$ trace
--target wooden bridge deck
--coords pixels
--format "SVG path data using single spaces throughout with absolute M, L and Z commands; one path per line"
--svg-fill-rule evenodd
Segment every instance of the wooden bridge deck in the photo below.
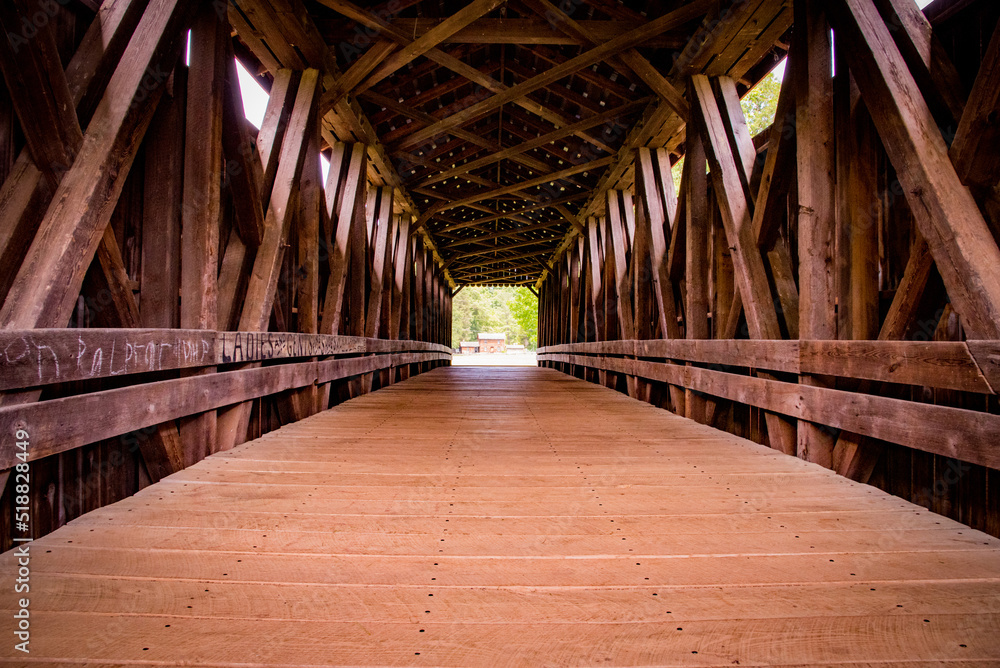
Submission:
M 1000 541 L 826 470 L 672 415 L 603 388 L 541 368 L 442 368 L 348 403 L 211 458 L 31 544 L 31 654 L 14 653 L 8 631 L 0 653 L 6 663 L 44 664 L 260 666 L 364 665 L 489 666 L 665 665 L 1000 664 Z M 10 552 L 0 558 L 5 581 L 12 582 L 16 558 Z M 13 587 L 5 585 L 3 626 L 9 629 Z

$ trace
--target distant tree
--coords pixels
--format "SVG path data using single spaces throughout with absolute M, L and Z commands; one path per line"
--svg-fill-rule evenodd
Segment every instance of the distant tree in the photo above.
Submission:
M 746 118 L 749 130 L 751 136 L 755 136 L 769 127 L 774 122 L 782 80 L 772 71 L 758 83 L 754 88 L 747 92 L 741 100 L 741 107 Z M 672 171 L 675 187 L 679 192 L 684 160 L 683 156 L 672 166 Z
M 505 333 L 508 343 L 519 343 L 533 350 L 537 341 L 537 299 L 525 288 L 510 286 L 487 287 L 483 286 L 470 286 L 465 288 L 455 297 L 452 307 L 452 329 L 453 347 L 458 347 L 461 341 L 476 340 L 480 332 L 492 332 Z
M 746 117 L 751 136 L 754 136 L 766 129 L 772 124 L 775 116 L 782 81 L 772 71 L 741 99 L 741 106 Z
M 518 288 L 510 307 L 515 319 L 520 327 L 523 338 L 522 342 L 528 349 L 533 350 L 537 347 L 538 315 L 538 300 L 526 287 Z

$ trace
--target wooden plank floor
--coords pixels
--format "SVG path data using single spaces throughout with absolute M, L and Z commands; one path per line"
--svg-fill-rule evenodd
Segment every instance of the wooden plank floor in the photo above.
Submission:
M 309 666 L 350 665 L 484 666 L 673 665 L 1000 665 L 1000 541 L 826 470 L 689 421 L 600 387 L 544 368 L 443 368 L 357 399 L 195 465 L 115 505 L 91 513 L 31 545 L 31 656 L 14 656 L 12 634 L 5 630 L 1 660 L 23 665 Z M 3 626 L 10 629 L 13 595 L 5 584 Z M 6 583 L 16 570 L 13 554 L 0 557 Z

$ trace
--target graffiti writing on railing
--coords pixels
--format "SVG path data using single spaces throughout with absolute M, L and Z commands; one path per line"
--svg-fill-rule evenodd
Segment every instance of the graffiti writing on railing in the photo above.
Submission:
M 32 387 L 56 383 L 187 368 L 292 358 L 325 357 L 348 354 L 426 351 L 447 352 L 446 346 L 403 340 L 380 340 L 357 337 L 283 332 L 230 332 L 150 329 L 118 330 L 81 328 L 77 329 L 12 331 L 0 332 L 0 390 Z
M 23 335 L 11 337 L 2 342 L 0 349 L 0 367 L 3 371 L 3 388 L 18 387 L 154 371 L 205 364 L 212 360 L 214 345 L 211 339 L 197 336 L 163 335 L 157 337 L 143 336 L 131 337 L 127 335 L 101 336 L 67 333 L 60 335 Z
M 267 332 L 232 332 L 234 333 L 220 333 L 221 344 L 221 363 L 236 363 L 255 360 L 264 360 L 293 357 L 315 357 L 354 352 L 360 352 L 364 348 L 347 349 L 342 341 L 332 337 L 306 335 L 295 333 Z

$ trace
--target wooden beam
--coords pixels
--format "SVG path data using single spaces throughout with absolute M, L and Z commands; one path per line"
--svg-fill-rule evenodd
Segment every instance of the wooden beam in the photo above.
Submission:
M 193 329 L 216 329 L 217 320 L 219 231 L 222 213 L 221 192 L 224 91 L 226 86 L 228 25 L 221 21 L 214 9 L 201 10 L 193 26 L 190 44 L 191 60 L 188 82 L 185 138 L 181 251 L 181 327 Z
M 53 186 L 61 179 L 61 172 L 65 172 L 72 165 L 83 138 L 76 116 L 76 107 L 69 89 L 49 20 L 38 22 L 33 19 L 33 14 L 40 8 L 28 0 L 11 0 L 0 5 L 0 25 L 5 37 L 0 40 L 0 65 L 14 109 L 24 133 L 28 149 L 36 166 L 43 172 Z M 23 37 L 22 21 L 35 30 L 31 40 Z
M 673 283 L 668 270 L 668 251 L 670 239 L 681 225 L 677 215 L 677 199 L 668 152 L 663 149 L 639 148 L 636 157 L 636 191 L 638 195 L 636 210 L 636 236 L 638 249 L 641 229 L 648 238 L 648 270 L 652 283 L 651 288 L 661 336 L 679 340 L 681 333 L 678 322 Z M 682 412 L 686 410 L 684 389 L 670 384 L 668 391 L 675 410 Z M 640 301 L 638 282 L 643 277 L 636 275 L 637 284 L 636 301 Z M 637 325 L 637 337 L 642 338 L 653 338 L 649 336 L 643 337 Z M 697 164 L 697 157 L 692 154 L 692 158 Z
M 924 240 L 919 237 L 910 249 L 910 256 L 888 312 L 877 337 L 883 341 L 903 338 L 918 312 L 920 302 L 934 264 L 929 248 Z M 833 468 L 840 474 L 855 480 L 867 481 L 883 449 L 859 433 L 841 432 L 833 449 Z
M 302 71 L 280 153 L 279 162 L 265 220 L 264 237 L 255 257 L 239 322 L 239 330 L 266 331 L 273 309 L 290 223 L 295 207 L 295 195 L 311 134 L 316 131 L 316 104 L 318 100 L 319 72 L 313 69 Z M 225 450 L 242 442 L 246 437 L 251 409 L 250 403 L 245 402 L 219 413 L 218 428 L 220 447 Z
M 607 223 L 610 229 L 615 266 L 615 286 L 617 293 L 617 310 L 619 329 L 617 339 L 635 339 L 635 328 L 631 298 L 631 291 L 628 284 L 628 255 L 631 250 L 631 239 L 627 229 L 627 218 L 634 215 L 631 195 L 624 191 L 609 190 L 608 194 Z
M 951 301 L 968 333 L 977 338 L 1000 338 L 1000 250 L 968 189 L 963 186 L 947 153 L 947 148 L 932 115 L 890 34 L 870 0 L 838 0 L 830 9 L 835 29 L 849 41 L 848 59 L 898 176 L 918 228 L 927 242 L 944 281 Z
M 105 97 L 90 121 L 82 148 L 57 190 L 0 312 L 0 323 L 5 327 L 35 327 L 66 323 L 72 313 L 87 268 L 100 242 L 143 135 L 163 90 L 162 79 L 150 89 L 148 73 L 170 71 L 163 66 L 172 62 L 180 47 L 181 27 L 185 24 L 190 4 L 179 0 L 152 0 L 111 79 Z
M 710 3 L 706 0 L 697 0 L 649 22 L 623 35 L 602 44 L 483 101 L 465 109 L 434 125 L 418 131 L 406 139 L 401 146 L 405 148 L 412 147 L 489 113 L 502 105 L 529 94 L 583 68 L 592 65 L 617 52 L 638 45 L 650 36 L 677 27 L 702 16 L 708 11 Z
M 364 225 L 365 177 L 367 158 L 366 146 L 359 144 L 336 144 L 333 149 L 331 164 L 326 190 L 328 211 L 332 220 L 337 222 L 330 261 L 331 271 L 327 287 L 321 329 L 322 334 L 339 334 L 343 318 L 343 310 L 353 228 Z
M 768 148 L 757 192 L 753 216 L 753 235 L 759 248 L 768 249 L 768 258 L 781 306 L 781 313 L 789 336 L 798 338 L 798 293 L 787 243 L 777 237 L 781 222 L 785 219 L 787 207 L 787 191 L 794 175 L 796 104 L 793 83 L 795 79 L 795 62 L 789 62 L 779 96 L 775 118 L 769 130 Z M 731 307 L 720 338 L 734 338 L 744 306 L 741 292 L 736 289 Z
M 425 262 L 427 258 L 427 254 L 418 239 L 414 238 L 413 259 L 414 257 L 413 270 L 414 308 L 413 315 L 413 337 L 417 340 L 426 340 L 426 299 Z
M 692 130 L 687 141 L 683 178 L 685 205 L 685 223 L 684 328 L 686 339 L 709 339 L 710 335 L 708 316 L 709 305 L 708 231 L 710 222 L 708 178 L 705 167 L 706 163 L 705 141 L 701 131 L 701 121 L 694 117 L 691 124 Z M 675 409 L 683 409 L 686 417 L 702 423 L 707 421 L 705 399 L 686 388 L 683 404 L 678 406 L 679 397 L 675 397 Z
M 575 201 L 581 198 L 582 194 L 574 194 L 547 201 L 523 206 L 512 210 L 508 212 L 497 213 L 464 222 L 447 225 L 439 230 L 442 233 L 452 232 L 459 229 L 483 224 L 497 220 L 501 220 L 505 219 L 516 220 L 515 216 L 532 211 L 553 207 L 557 205 Z M 433 214 L 429 215 L 425 214 L 425 223 Z M 421 223 L 419 219 L 414 226 Z
M 441 172 L 420 182 L 417 187 L 425 187 L 458 175 L 462 175 L 513 157 L 582 131 L 603 124 L 618 124 L 623 116 L 633 113 L 649 102 L 649 98 L 642 98 L 589 117 L 544 134 L 534 139 L 523 142 L 515 146 L 495 151 L 483 157 Z
M 799 339 L 837 339 L 834 249 L 836 168 L 834 150 L 833 86 L 830 30 L 818 0 L 795 0 L 796 39 L 793 54 L 797 61 L 795 71 L 798 211 L 797 217 L 799 268 Z M 800 419 L 798 426 L 797 454 L 800 458 L 831 468 L 834 436 L 818 425 Z M 805 376 L 799 381 L 811 385 L 821 385 L 821 380 Z
M 225 185 L 231 189 L 236 223 L 242 240 L 245 244 L 254 249 L 258 247 L 263 236 L 264 214 L 262 190 L 264 186 L 263 168 L 256 149 L 255 142 L 250 135 L 242 98 L 235 61 L 229 48 L 227 52 L 228 57 L 225 90 L 224 112 L 222 124 L 222 138 L 225 161 Z
M 325 109 L 331 108 L 345 96 L 355 90 L 368 75 L 396 49 L 396 44 L 390 40 L 384 39 L 379 39 L 367 49 L 363 55 L 353 62 L 347 70 L 338 78 L 335 87 L 325 93 L 321 99 L 320 108 Z
M 661 332 L 669 338 L 678 338 L 680 333 L 678 327 L 672 281 L 667 272 L 668 242 L 667 231 L 677 224 L 677 198 L 668 153 L 662 149 L 639 148 L 637 152 L 636 187 L 638 196 L 637 217 L 637 229 L 641 225 L 649 229 L 650 247 L 650 267 Z
M 7 430 L 29 419 L 38 445 L 30 450 L 29 462 L 85 445 L 207 410 L 211 410 L 292 389 L 354 376 L 404 364 L 450 359 L 451 352 L 438 348 L 432 352 L 401 353 L 270 366 L 147 383 L 140 388 L 130 387 L 107 390 L 36 403 L 28 407 L 14 406 L 0 408 L 0 425 Z M 17 463 L 14 441 L 9 439 L 0 446 L 0 467 L 10 467 Z M 96 415 L 108 416 L 101 420 L 88 419 Z
M 995 435 L 1000 429 L 1000 417 L 989 413 L 784 382 L 695 367 L 685 367 L 648 361 L 543 352 L 540 359 L 600 368 L 618 373 L 633 374 L 654 380 L 682 385 L 703 393 L 762 408 L 766 410 L 844 430 L 867 434 L 872 437 L 919 450 L 990 467 L 1000 466 L 1000 459 L 994 446 Z
M 1000 23 L 994 31 L 981 64 L 949 152 L 957 173 L 966 185 L 976 184 L 991 187 L 998 183 L 998 154 L 1000 150 L 1000 136 L 995 119 L 1000 110 Z
M 65 383 L 236 364 L 321 357 L 421 350 L 439 350 L 432 345 L 418 342 L 286 332 L 261 332 L 144 328 L 68 328 L 60 329 L 0 330 L 0 345 L 8 354 L 0 360 L 0 391 Z
M 573 46 L 580 41 L 552 28 L 551 22 L 541 18 L 508 18 L 481 18 L 443 40 L 440 44 L 508 44 Z M 601 42 L 614 38 L 634 28 L 634 22 L 627 20 L 581 20 L 576 22 L 584 27 Z M 394 16 L 391 24 L 403 33 L 417 38 L 421 37 L 440 23 L 442 18 L 415 18 Z M 688 37 L 676 31 L 656 35 L 641 45 L 645 47 L 676 49 L 684 46 Z M 352 40 L 356 35 L 347 25 L 336 25 L 323 32 L 329 44 Z
M 556 241 L 556 236 L 548 239 L 531 239 L 520 242 L 501 245 L 488 246 L 478 249 L 457 253 L 449 259 L 447 264 L 450 266 L 455 260 L 478 256 L 526 247 L 544 245 L 549 242 Z
M 315 113 L 319 73 L 315 70 L 305 70 L 301 75 L 285 138 L 282 144 L 279 161 L 279 166 L 265 219 L 264 237 L 256 257 L 240 321 L 239 329 L 265 331 L 270 317 L 283 255 L 287 229 L 293 208 L 293 196 L 302 167 Z
M 386 332 L 380 330 L 383 292 L 385 287 L 385 271 L 387 266 L 391 266 L 392 247 L 389 242 L 389 235 L 392 224 L 392 188 L 374 188 L 374 205 L 369 213 L 373 220 L 374 226 L 372 244 L 373 256 L 370 275 L 370 288 L 367 305 L 365 336 L 377 338 L 381 336 L 385 336 Z
M 572 175 L 594 170 L 606 166 L 612 162 L 614 158 L 606 157 L 571 167 L 539 177 L 461 199 L 448 202 L 438 209 L 439 212 L 474 203 L 502 195 L 517 192 L 529 188 L 539 186 L 565 178 Z
M 622 52 L 619 56 L 620 60 L 624 63 L 669 107 L 685 122 L 690 118 L 690 105 L 679 90 L 663 76 L 657 68 L 653 65 L 634 48 Z
M 874 338 L 878 334 L 880 313 L 878 296 L 879 252 L 878 212 L 872 207 L 878 198 L 877 192 L 879 160 L 882 151 L 867 107 L 859 102 L 851 114 L 848 125 L 848 155 L 837 158 L 846 163 L 848 188 L 844 225 L 849 225 L 849 248 L 838 251 L 841 258 L 846 250 L 850 261 L 847 307 L 850 332 L 839 332 L 839 338 L 866 339 Z
M 15 227 L 33 230 L 34 226 L 52 194 L 50 189 L 39 186 L 39 167 L 45 172 L 51 185 L 58 186 L 81 148 L 84 137 L 75 111 L 86 90 L 121 52 L 121 40 L 117 30 L 132 28 L 138 19 L 123 2 L 109 7 L 106 16 L 111 34 L 106 55 L 96 48 L 95 30 L 89 30 L 70 65 L 68 77 L 64 75 L 54 41 L 46 26 L 38 26 L 40 31 L 36 38 L 18 48 L 25 73 L 44 71 L 41 101 L 31 112 L 36 120 L 58 118 L 58 130 L 53 132 L 51 127 L 41 128 L 33 121 L 21 121 L 37 167 L 21 171 L 15 189 L 21 186 L 24 192 L 34 191 L 26 204 L 35 207 L 35 211 L 9 212 L 19 220 Z M 104 318 L 112 324 L 135 328 L 139 323 L 138 308 L 113 230 L 106 226 L 96 251 L 99 282 L 111 301 Z M 154 481 L 177 470 L 180 462 L 180 449 L 175 426 L 162 425 L 140 444 L 147 470 Z M 14 87 L 15 103 L 32 103 L 35 98 Z M 13 399 L 10 403 L 37 399 L 37 393 L 32 392 Z M 45 131 L 44 139 L 32 136 L 35 131 Z M 66 161 L 53 163 L 42 162 L 55 159 Z
M 728 132 L 720 109 L 717 105 L 709 78 L 697 74 L 690 79 L 694 109 L 693 115 L 704 138 L 715 193 L 733 260 L 736 281 L 743 299 L 751 338 L 781 339 L 776 310 L 752 227 L 752 216 L 744 185 L 749 179 L 748 168 L 752 165 L 743 156 L 749 149 L 741 149 L 740 135 L 732 131 L 735 126 L 746 123 L 742 116 L 734 117 L 734 110 L 727 111 L 730 128 Z M 771 446 L 787 454 L 795 452 L 795 430 L 793 425 L 774 413 L 769 413 L 765 415 Z M 741 158 L 738 163 L 732 146 L 736 147 Z M 689 217 L 688 238 L 692 234 Z
M 202 6 L 190 31 L 189 48 L 190 60 L 186 100 L 184 170 L 181 218 L 180 324 L 182 328 L 215 330 L 218 326 L 218 298 L 219 238 L 222 219 L 223 127 L 230 32 L 227 20 L 212 7 Z M 217 411 L 210 411 L 182 419 L 179 426 L 185 467 L 217 451 Z M 195 372 L 199 374 L 214 374 L 214 367 Z
M 256 140 L 257 149 L 263 166 L 261 187 L 263 192 L 262 205 L 266 212 L 279 163 L 282 140 L 287 129 L 290 115 L 293 105 L 299 79 L 299 72 L 286 69 L 281 69 L 274 72 L 274 77 L 263 119 Z
M 396 26 L 346 0 L 320 0 L 321 3 L 369 28 L 389 37 L 405 48 L 413 42 L 412 33 L 402 31 Z M 484 89 L 497 94 L 507 93 L 509 86 L 495 80 L 459 59 L 444 52 L 437 48 L 430 48 L 424 55 L 429 59 L 465 78 Z M 554 124 L 558 127 L 568 125 L 569 121 L 553 110 L 524 96 L 515 96 L 511 102 Z M 585 132 L 580 131 L 575 134 L 601 150 L 610 152 L 610 147 Z
M 163 97 L 150 126 L 145 142 L 145 180 L 143 209 L 141 274 L 140 279 L 140 323 L 145 327 L 176 328 L 180 326 L 178 299 L 180 286 L 181 225 L 183 194 L 184 144 L 184 119 L 186 107 L 186 68 L 175 68 L 172 92 Z
M 319 132 L 311 131 L 308 136 L 298 189 L 299 193 L 299 210 L 297 235 L 298 251 L 297 263 L 298 271 L 297 319 L 298 331 L 309 333 L 319 333 L 319 288 L 321 221 L 325 211 L 324 195 L 322 185 L 320 167 Z
M 768 131 L 768 147 L 760 181 L 756 194 L 753 218 L 753 232 L 759 248 L 771 248 L 788 204 L 783 197 L 787 192 L 794 171 L 793 164 L 796 154 L 795 132 L 796 122 L 796 93 L 794 89 L 796 63 L 790 61 L 786 67 L 786 74 L 781 87 L 774 121 Z
M 866 380 L 989 394 L 995 393 L 964 342 L 910 341 L 879 340 L 875 341 L 802 341 L 799 348 L 800 368 L 801 373 L 816 374 Z
M 88 122 L 108 80 L 115 68 L 141 15 L 146 3 L 140 0 L 115 0 L 104 4 L 98 20 L 92 22 L 66 69 L 65 79 L 79 117 L 84 122 Z M 7 222 L 0 226 L 0 299 L 6 296 L 51 199 L 53 190 L 31 158 L 26 148 L 17 158 L 0 191 L 0 207 Z
M 415 108 L 407 104 L 400 103 L 374 91 L 368 90 L 362 94 L 362 97 L 413 119 L 418 122 L 408 124 L 400 130 L 414 131 L 418 128 L 430 125 L 438 121 L 438 117 Z M 452 133 L 455 138 L 486 149 L 492 153 L 504 151 L 499 143 L 486 137 L 487 132 L 455 129 Z M 549 172 L 549 166 L 544 162 L 512 149 L 510 156 L 512 160 L 526 166 L 530 169 L 545 173 Z M 410 162 L 434 169 L 439 168 L 438 164 L 429 159 L 421 158 L 410 153 L 398 152 L 402 163 Z M 473 168 L 467 168 L 462 173 L 466 178 L 475 182 L 496 185 L 469 173 Z M 423 185 L 418 185 L 412 189 L 416 192 Z M 439 148 L 443 155 L 445 148 L 442 144 Z M 460 160 L 457 155 L 451 162 Z
M 606 341 L 620 339 L 620 329 L 618 321 L 618 295 L 615 272 L 616 268 L 616 259 L 612 234 L 607 218 L 601 216 L 597 221 L 603 249 L 603 257 L 604 263 L 602 267 L 603 295 L 603 331 L 600 338 Z M 613 375 L 605 374 L 604 385 L 617 389 L 617 378 Z
M 929 21 L 922 10 L 912 0 L 878 0 L 878 8 L 887 25 L 892 27 L 890 32 L 906 63 L 932 110 L 943 126 L 954 128 L 963 114 L 965 99 L 962 81 L 947 52 L 935 34 Z
M 671 107 L 686 121 L 690 113 L 690 107 L 679 91 L 653 66 L 634 48 L 624 50 L 609 59 L 612 66 L 621 71 L 630 70 L 642 80 L 657 96 Z M 601 39 L 584 25 L 575 20 L 559 7 L 546 0 L 525 0 L 528 5 L 538 14 L 549 21 L 555 28 L 573 37 L 582 45 L 592 47 L 601 43 Z
M 218 278 L 218 327 L 226 329 L 235 329 L 238 325 L 242 309 L 242 299 L 245 293 L 255 253 L 249 251 L 237 231 L 234 227 L 230 232 L 226 243 Z
M 392 309 L 388 334 L 389 339 L 398 339 L 407 328 L 403 324 L 408 320 L 408 310 L 411 267 L 411 246 L 409 239 L 410 216 L 400 216 L 397 232 L 397 239 L 393 264 L 393 277 L 392 284 L 393 288 Z
M 300 70 L 309 67 L 321 71 L 323 84 L 327 90 L 334 88 L 339 71 L 334 54 L 322 38 L 310 14 L 300 0 L 231 0 L 229 13 L 234 26 L 260 61 L 273 72 L 283 68 Z M 379 141 L 374 129 L 354 99 L 346 98 L 337 103 L 331 113 L 322 113 L 321 133 L 329 147 L 339 142 L 360 143 L 367 145 L 371 167 L 369 175 L 375 185 L 390 185 L 400 190 L 396 197 L 403 209 L 415 214 L 419 213 L 411 197 L 405 191 L 394 166 Z M 252 14 L 252 25 L 243 15 L 244 11 L 248 17 Z
M 474 0 L 463 6 L 425 33 L 384 60 L 381 64 L 356 90 L 360 92 L 366 90 L 392 74 L 439 44 L 456 32 L 487 14 L 506 0 Z
M 468 238 L 462 238 L 455 241 L 449 241 L 448 248 L 453 249 L 472 244 L 480 244 L 494 239 L 503 238 L 521 238 L 520 235 L 527 232 L 533 232 L 565 227 L 565 221 L 561 220 L 556 220 L 519 227 L 515 227 Z
M 695 75 L 692 80 L 697 112 L 706 138 L 705 144 L 713 181 L 729 242 L 732 248 L 737 281 L 745 306 L 751 334 L 754 338 L 781 338 L 762 259 L 752 234 L 752 222 L 749 205 L 746 201 L 740 175 L 741 168 L 735 161 L 727 134 L 708 78 L 702 75 Z

